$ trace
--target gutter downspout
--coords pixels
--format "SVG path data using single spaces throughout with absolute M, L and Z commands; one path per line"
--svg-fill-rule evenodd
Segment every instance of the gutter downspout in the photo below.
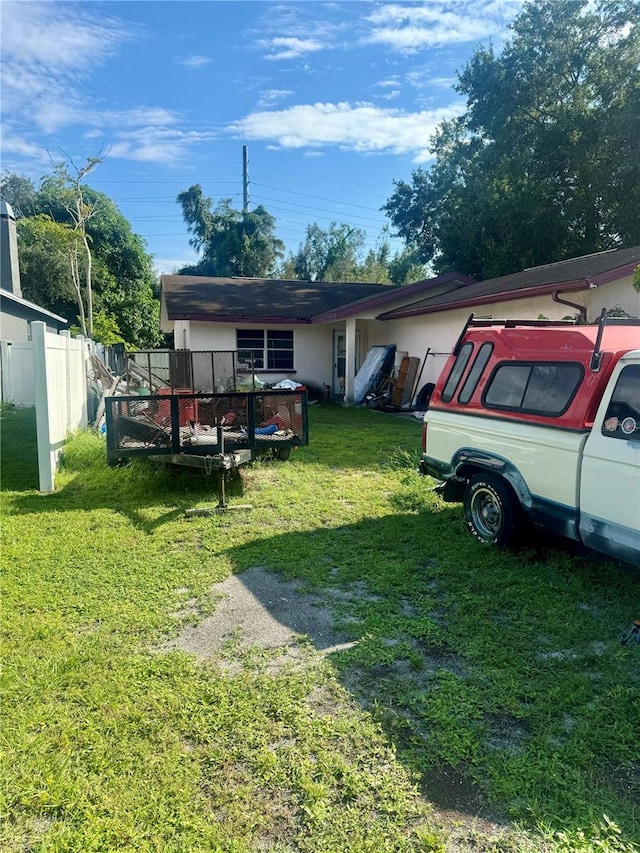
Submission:
M 552 298 L 554 302 L 578 309 L 580 316 L 578 323 L 582 324 L 586 324 L 588 322 L 587 317 L 587 310 L 585 306 L 560 298 L 558 294 L 560 291 L 556 291 L 552 294 Z

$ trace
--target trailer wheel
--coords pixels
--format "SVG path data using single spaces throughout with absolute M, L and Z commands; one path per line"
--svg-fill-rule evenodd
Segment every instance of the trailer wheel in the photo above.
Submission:
M 292 451 L 292 447 L 282 447 L 280 448 L 273 448 L 272 453 L 274 458 L 278 460 L 283 462 L 289 460 Z
M 473 536 L 481 543 L 506 547 L 512 543 L 520 525 L 520 511 L 515 498 L 510 489 L 500 478 L 490 474 L 477 474 L 471 478 L 465 490 L 463 503 L 466 523 Z

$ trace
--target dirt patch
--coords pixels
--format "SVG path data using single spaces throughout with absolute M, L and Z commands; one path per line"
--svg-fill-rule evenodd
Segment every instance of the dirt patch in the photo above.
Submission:
M 335 629 L 333 612 L 315 596 L 301 592 L 297 582 L 284 580 L 260 567 L 253 567 L 238 575 L 233 575 L 212 588 L 212 592 L 219 597 L 215 612 L 195 626 L 186 626 L 177 638 L 166 643 L 165 649 L 176 648 L 192 654 L 202 660 L 217 656 L 230 640 L 242 648 L 259 647 L 264 649 L 293 648 L 300 637 L 308 637 L 316 650 L 324 655 L 353 645 L 346 636 Z

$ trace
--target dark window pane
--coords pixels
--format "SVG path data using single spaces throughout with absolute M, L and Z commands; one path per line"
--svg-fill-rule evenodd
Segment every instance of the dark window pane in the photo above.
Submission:
M 602 427 L 603 433 L 609 437 L 640 442 L 640 365 L 629 365 L 623 369 L 619 377 L 610 402 L 607 409 Z
M 517 364 L 512 363 L 499 366 L 492 376 L 483 400 L 487 406 L 503 409 L 515 409 L 551 417 L 560 415 L 567 409 L 583 377 L 583 368 L 578 364 L 568 363 Z
M 445 402 L 450 402 L 455 394 L 457 388 L 471 356 L 474 346 L 470 343 L 465 343 L 460 350 L 452 369 L 442 394 L 442 400 Z
M 238 350 L 238 367 L 240 370 L 251 369 L 252 363 L 254 368 L 258 369 L 264 367 L 264 354 L 262 349 L 258 350 Z
M 509 364 L 500 366 L 493 375 L 485 395 L 486 405 L 504 408 L 520 408 L 532 367 L 528 365 Z
M 479 381 L 493 350 L 493 344 L 488 342 L 481 345 L 475 360 L 464 383 L 458 399 L 460 403 L 465 404 L 471 399 Z
M 270 369 L 281 370 L 293 370 L 293 352 L 285 350 L 268 350 L 268 366 Z
M 238 329 L 236 333 L 237 337 L 237 349 L 264 349 L 264 330 L 242 330 Z
M 283 345 L 292 348 L 293 346 L 293 330 L 267 330 L 267 345 Z
M 523 399 L 522 408 L 526 410 L 552 416 L 561 414 L 567 407 L 582 377 L 582 368 L 576 364 L 556 364 L 552 365 L 534 365 L 526 392 Z

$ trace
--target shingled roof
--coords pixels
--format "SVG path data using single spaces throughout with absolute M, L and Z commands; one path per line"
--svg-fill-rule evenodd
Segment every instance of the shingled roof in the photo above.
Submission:
M 169 320 L 270 322 L 309 323 L 314 315 L 332 311 L 347 304 L 402 289 L 396 286 L 360 283 L 313 282 L 258 278 L 232 278 L 177 275 L 162 275 L 161 284 Z
M 454 273 L 448 273 L 438 277 L 400 286 L 365 283 L 317 282 L 256 278 L 228 278 L 173 275 L 165 275 L 161 277 L 162 290 L 169 320 L 216 321 L 220 322 L 323 323 L 354 315 L 361 311 L 377 309 L 401 299 L 405 301 L 429 293 L 435 294 L 464 287 L 474 283 L 473 279 Z
M 585 290 L 617 280 L 631 274 L 640 261 L 640 246 L 626 249 L 606 251 L 524 270 L 518 273 L 469 284 L 463 289 L 452 287 L 445 291 L 435 292 L 407 305 L 378 315 L 378 320 L 388 320 L 495 302 L 553 293 Z

